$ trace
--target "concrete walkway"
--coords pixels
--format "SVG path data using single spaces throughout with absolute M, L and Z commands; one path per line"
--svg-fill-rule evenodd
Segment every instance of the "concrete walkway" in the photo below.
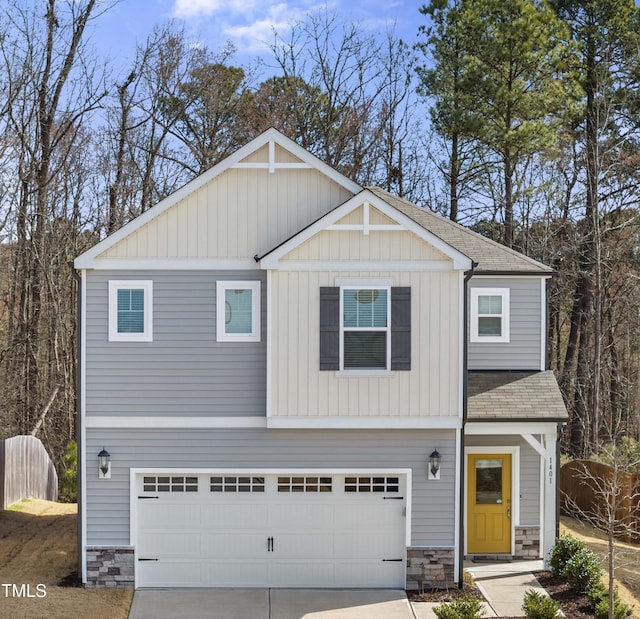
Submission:
M 510 563 L 495 562 L 479 563 L 465 562 L 465 571 L 471 573 L 477 586 L 486 599 L 484 617 L 525 617 L 522 607 L 525 592 L 531 589 L 544 593 L 543 589 L 531 573 L 545 569 L 541 560 L 534 561 L 514 561 Z M 412 605 L 416 619 L 437 619 L 432 607 L 439 605 L 435 603 L 419 602 L 413 602 Z

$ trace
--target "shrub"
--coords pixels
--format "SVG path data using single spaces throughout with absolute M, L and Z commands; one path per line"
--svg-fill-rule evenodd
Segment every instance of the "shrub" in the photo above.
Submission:
M 599 583 L 603 572 L 599 557 L 597 553 L 583 546 L 583 547 L 567 560 L 561 572 L 561 576 L 567 579 L 572 589 L 583 593 L 587 593 Z
M 77 502 L 77 445 L 75 441 L 70 441 L 63 457 L 63 470 L 59 480 L 59 501 L 65 503 L 73 503 Z
M 578 551 L 585 548 L 584 543 L 577 539 L 569 535 L 563 534 L 558 539 L 551 551 L 550 561 L 551 571 L 553 575 L 557 577 L 561 576 L 566 562 Z
M 450 602 L 442 604 L 433 608 L 433 611 L 438 619 L 479 619 L 484 611 L 484 605 L 481 599 L 473 597 L 467 597 L 454 600 Z
M 632 615 L 633 609 L 619 600 L 614 598 L 613 619 L 624 619 Z M 609 619 L 609 600 L 608 595 L 600 600 L 595 607 L 595 615 L 596 619 Z
M 533 590 L 528 590 L 525 594 L 522 608 L 526 615 L 527 619 L 553 619 L 557 616 L 560 609 L 560 604 L 548 596 Z

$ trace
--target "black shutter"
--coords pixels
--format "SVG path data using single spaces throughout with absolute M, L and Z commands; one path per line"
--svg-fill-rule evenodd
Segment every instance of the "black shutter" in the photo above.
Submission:
M 411 370 L 411 287 L 391 287 L 391 370 Z
M 339 336 L 340 314 L 340 287 L 320 287 L 320 370 L 339 370 Z

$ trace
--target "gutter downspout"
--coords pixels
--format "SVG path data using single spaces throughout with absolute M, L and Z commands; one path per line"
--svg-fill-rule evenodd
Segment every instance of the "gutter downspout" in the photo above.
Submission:
M 83 462 L 85 446 L 82 443 L 82 417 L 80 409 L 81 395 L 81 379 L 80 372 L 81 344 L 81 331 L 82 327 L 81 314 L 82 292 L 82 279 L 75 268 L 73 262 L 69 262 L 68 265 L 77 284 L 76 315 L 76 419 L 77 470 L 77 540 L 78 582 L 82 585 L 83 546 L 82 548 L 84 514 L 82 508 L 83 504 L 82 497 L 82 468 L 81 463 Z
M 463 323 L 463 374 L 462 378 L 463 384 L 463 414 L 460 443 L 459 466 L 460 483 L 459 518 L 460 525 L 459 528 L 458 551 L 459 555 L 458 566 L 458 580 L 460 589 L 464 589 L 464 550 L 465 528 L 466 524 L 464 520 L 465 508 L 465 468 L 466 464 L 465 459 L 465 427 L 467 419 L 467 409 L 468 355 L 468 283 L 474 273 L 474 269 L 478 266 L 477 262 L 472 261 L 471 269 L 465 273 L 463 295 L 463 314 L 464 318 Z

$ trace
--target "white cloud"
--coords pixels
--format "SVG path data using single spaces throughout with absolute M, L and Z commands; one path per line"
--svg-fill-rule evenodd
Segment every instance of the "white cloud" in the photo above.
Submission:
M 188 19 L 200 16 L 208 17 L 216 13 L 224 12 L 234 14 L 250 14 L 256 5 L 255 1 L 249 0 L 175 0 L 172 15 L 178 18 Z

